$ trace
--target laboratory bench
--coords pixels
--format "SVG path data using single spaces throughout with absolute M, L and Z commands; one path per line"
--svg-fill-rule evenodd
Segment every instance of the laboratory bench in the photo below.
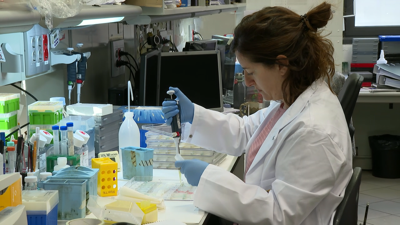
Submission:
M 199 225 L 203 224 L 208 214 L 208 213 L 201 210 L 197 208 L 193 205 L 193 201 L 165 201 L 165 210 L 159 210 L 158 215 L 158 221 L 162 221 L 171 220 L 178 221 L 182 222 L 186 224 L 194 224 Z M 170 180 L 174 180 L 179 181 L 179 177 L 178 170 L 158 169 L 153 169 L 153 177 L 161 177 Z M 228 155 L 217 165 L 230 172 L 236 164 L 238 157 Z M 122 172 L 118 172 L 118 188 L 123 186 L 129 181 L 122 179 Z M 62 221 L 58 220 L 58 225 L 64 225 L 68 221 Z M 90 214 L 85 217 L 88 218 L 97 218 L 92 214 Z M 186 179 L 183 175 L 181 179 Z

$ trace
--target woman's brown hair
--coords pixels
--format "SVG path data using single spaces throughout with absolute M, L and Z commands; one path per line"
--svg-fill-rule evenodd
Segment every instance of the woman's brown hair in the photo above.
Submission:
M 321 31 L 317 29 L 324 27 L 332 17 L 331 4 L 324 2 L 311 10 L 302 16 L 284 7 L 267 7 L 243 18 L 240 24 L 235 28 L 234 37 L 233 50 L 239 52 L 253 62 L 258 63 L 262 63 L 267 66 L 275 64 L 284 65 L 276 59 L 278 55 L 285 55 L 288 61 L 288 65 L 289 72 L 282 85 L 283 97 L 285 102 L 290 105 L 316 80 L 322 78 L 326 78 L 330 89 L 331 80 L 335 72 L 333 55 L 334 49 L 331 41 L 321 35 Z

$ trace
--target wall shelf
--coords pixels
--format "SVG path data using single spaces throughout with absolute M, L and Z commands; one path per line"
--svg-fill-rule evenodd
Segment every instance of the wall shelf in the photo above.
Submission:
M 237 4 L 224 5 L 212 6 L 203 6 L 181 7 L 177 8 L 167 9 L 152 7 L 142 7 L 143 12 L 140 16 L 132 20 L 124 20 L 129 24 L 146 24 L 167 21 L 181 19 L 196 17 L 209 15 L 230 12 L 244 12 L 246 5 L 246 3 L 239 3 Z
M 38 24 L 40 21 L 41 17 L 39 13 L 28 10 L 25 8 L 0 8 L 0 34 L 20 32 L 24 32 L 30 30 L 33 26 L 34 24 Z

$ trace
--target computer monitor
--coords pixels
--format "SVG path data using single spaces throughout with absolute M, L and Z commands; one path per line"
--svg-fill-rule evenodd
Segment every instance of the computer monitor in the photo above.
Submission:
M 219 111 L 223 111 L 222 91 L 222 82 L 220 58 L 219 51 L 195 51 L 181 52 L 161 53 L 161 66 L 159 84 L 160 97 L 158 103 L 161 104 L 164 99 L 168 97 L 166 93 L 169 89 L 170 86 L 179 88 L 192 102 L 209 109 Z
M 157 106 L 159 101 L 158 97 L 159 95 L 158 91 L 159 89 L 158 84 L 158 80 L 160 69 L 161 62 L 160 61 L 160 51 L 156 50 L 151 51 L 141 55 L 140 72 L 139 101 L 139 105 L 144 106 Z

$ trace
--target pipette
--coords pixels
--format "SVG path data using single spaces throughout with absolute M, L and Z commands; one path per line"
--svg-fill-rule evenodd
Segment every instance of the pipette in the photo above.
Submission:
M 172 118 L 171 128 L 172 128 L 173 137 L 176 147 L 176 153 L 175 158 L 177 161 L 184 160 L 182 156 L 180 154 L 180 150 L 179 146 L 181 138 L 181 129 L 180 110 L 179 100 L 174 100 L 172 95 L 176 94 L 174 90 L 170 90 L 166 92 L 168 93 L 166 94 L 170 95 L 171 99 L 165 99 L 165 101 L 176 101 L 179 111 L 179 113 Z M 181 183 L 181 173 L 179 170 L 179 175 Z

